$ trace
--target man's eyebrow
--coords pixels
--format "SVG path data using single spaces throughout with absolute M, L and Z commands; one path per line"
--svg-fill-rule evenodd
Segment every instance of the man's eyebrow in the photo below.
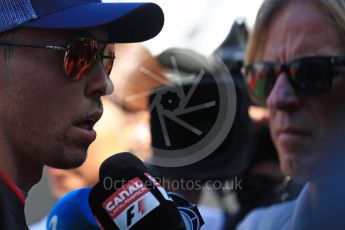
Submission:
M 71 32 L 71 34 L 72 38 L 81 37 L 86 37 L 94 39 L 94 40 L 106 43 L 107 38 L 106 34 L 96 33 L 98 34 L 91 32 L 93 31 L 83 30 L 75 30 Z
M 78 37 L 86 37 L 93 38 L 94 36 L 93 34 L 88 31 L 84 30 L 73 30 L 69 33 L 70 35 L 68 36 L 72 39 Z

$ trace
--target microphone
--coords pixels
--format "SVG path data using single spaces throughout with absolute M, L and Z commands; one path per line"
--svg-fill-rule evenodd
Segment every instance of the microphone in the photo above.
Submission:
M 179 219 L 175 215 L 182 217 L 183 223 L 182 225 L 177 224 L 178 222 L 171 223 L 168 221 L 163 223 L 170 225 L 167 227 L 161 227 L 165 229 L 177 229 L 198 230 L 204 223 L 200 214 L 196 206 L 190 203 L 182 196 L 176 193 L 166 193 L 163 187 L 161 187 L 157 181 L 146 172 L 147 170 L 144 164 L 137 158 L 131 154 L 127 153 L 122 153 L 108 159 L 102 164 L 101 169 L 100 178 L 105 177 L 102 175 L 111 175 L 113 172 L 113 164 L 120 166 L 117 168 L 122 168 L 131 170 L 134 164 L 148 179 L 147 184 L 154 184 L 156 189 L 161 193 L 165 200 L 172 202 L 173 201 L 177 206 L 179 212 L 170 212 L 174 210 L 170 209 L 162 210 L 165 212 L 157 212 L 154 216 L 150 215 L 145 216 L 147 222 L 152 224 L 148 226 L 144 225 L 143 226 L 134 224 L 132 229 L 145 229 L 152 226 L 156 227 L 162 217 L 167 218 Z M 100 225 L 93 214 L 89 205 L 91 187 L 86 187 L 68 193 L 59 200 L 54 206 L 48 216 L 47 221 L 46 229 L 51 230 L 64 229 L 89 230 L 100 229 Z M 104 229 L 119 229 L 112 226 L 104 227 Z M 128 229 L 124 225 L 120 229 Z M 125 196 L 124 192 L 120 197 Z M 140 210 L 144 210 L 144 205 Z M 169 205 L 173 205 L 174 208 L 176 206 L 170 203 Z M 130 189 L 137 188 L 138 187 L 133 187 Z
M 92 211 L 101 226 L 105 229 L 129 229 L 133 230 L 140 229 L 171 229 L 178 230 L 186 229 L 185 225 L 178 208 L 162 186 L 149 174 L 145 165 L 137 157 L 130 153 L 120 153 L 112 156 L 103 162 L 101 166 L 99 175 L 100 181 L 91 189 L 89 197 L 89 203 Z
M 91 188 L 87 187 L 85 188 L 79 189 L 68 193 L 59 200 L 54 206 L 49 214 L 47 218 L 47 222 L 46 229 L 51 230 L 65 229 L 84 230 L 99 230 L 100 228 L 93 215 L 90 208 L 88 203 L 88 199 Z

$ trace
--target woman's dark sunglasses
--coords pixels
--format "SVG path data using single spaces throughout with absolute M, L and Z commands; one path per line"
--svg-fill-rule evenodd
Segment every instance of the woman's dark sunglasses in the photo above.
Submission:
M 71 40 L 66 47 L 51 45 L 42 45 L 30 44 L 8 41 L 0 41 L 0 45 L 7 46 L 15 46 L 37 48 L 50 49 L 65 52 L 64 56 L 63 67 L 66 75 L 70 80 L 77 81 L 83 79 L 87 75 L 98 60 L 102 62 L 104 68 L 108 75 L 109 75 L 112 68 L 115 57 L 114 48 L 114 44 L 108 44 L 97 41 L 90 38 L 82 37 Z
M 304 57 L 293 60 L 285 64 L 270 62 L 258 62 L 245 66 L 242 71 L 244 75 L 247 85 L 252 96 L 255 101 L 263 106 L 272 89 L 278 77 L 282 72 L 286 73 L 291 84 L 296 91 L 298 93 L 302 95 L 316 95 L 325 93 L 331 89 L 333 77 L 337 75 L 334 66 L 344 66 L 345 62 L 345 57 L 313 56 L 315 57 Z

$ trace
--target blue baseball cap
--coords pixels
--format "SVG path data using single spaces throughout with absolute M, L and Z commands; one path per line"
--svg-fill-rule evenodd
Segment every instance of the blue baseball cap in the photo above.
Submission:
M 117 42 L 121 43 L 145 41 L 157 35 L 163 27 L 164 21 L 164 15 L 160 7 L 153 3 L 126 3 L 122 2 L 112 3 L 104 3 L 100 0 L 0 0 L 0 33 L 20 27 L 44 29 L 84 29 L 94 27 L 104 26 L 109 34 L 109 38 L 108 42 Z

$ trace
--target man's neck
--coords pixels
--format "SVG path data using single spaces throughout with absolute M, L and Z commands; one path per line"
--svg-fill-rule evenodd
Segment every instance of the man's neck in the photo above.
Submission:
M 309 181 L 310 194 L 310 198 L 311 206 L 312 210 L 315 210 L 317 206 L 315 205 L 317 205 L 320 198 L 319 195 L 320 197 L 320 191 L 319 191 L 317 183 L 315 181 L 311 181 L 310 183 Z
M 8 148 L 6 148 L 6 145 L 0 145 L 0 169 L 19 189 L 26 193 L 30 190 L 32 186 L 39 182 L 42 176 L 43 167 L 44 166 L 28 158 L 25 154 L 15 153 Z

